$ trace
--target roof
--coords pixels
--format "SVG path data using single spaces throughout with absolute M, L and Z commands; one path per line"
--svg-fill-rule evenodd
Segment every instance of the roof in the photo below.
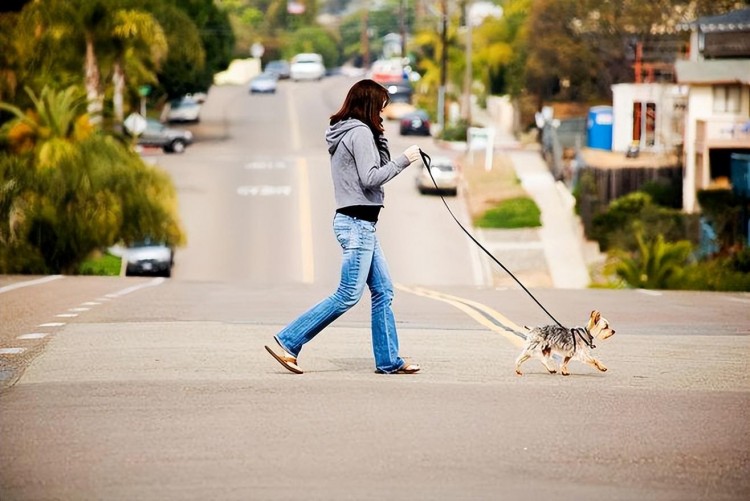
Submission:
M 692 61 L 676 61 L 675 66 L 678 84 L 741 84 L 750 85 L 750 59 L 716 59 L 714 60 Z
M 710 16 L 702 17 L 691 23 L 691 27 L 697 27 L 701 32 L 708 33 L 728 32 L 745 31 L 750 30 L 750 8 L 743 9 L 732 11 L 722 15 Z

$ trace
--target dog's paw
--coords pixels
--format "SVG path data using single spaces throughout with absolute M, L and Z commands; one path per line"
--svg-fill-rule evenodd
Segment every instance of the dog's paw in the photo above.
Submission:
M 552 369 L 548 369 L 548 372 L 551 374 L 556 374 L 557 372 L 556 370 Z
M 569 376 L 571 374 L 567 371 L 561 371 L 561 375 L 565 376 Z
M 524 374 L 519 370 L 521 369 L 515 369 L 515 371 L 516 375 L 521 376 Z

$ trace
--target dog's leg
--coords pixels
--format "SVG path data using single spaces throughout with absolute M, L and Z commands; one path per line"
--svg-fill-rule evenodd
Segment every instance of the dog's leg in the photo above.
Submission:
M 542 363 L 548 371 L 549 373 L 554 374 L 557 372 L 557 368 L 553 365 L 551 365 L 552 360 L 551 359 L 551 349 L 548 347 L 542 350 L 542 358 L 540 359 Z
M 570 356 L 566 356 L 563 361 L 563 362 L 561 366 L 561 375 L 566 376 L 570 375 L 570 374 L 567 368 L 567 364 L 568 364 L 572 357 Z
M 523 374 L 520 369 L 520 365 L 527 360 L 532 356 L 530 351 L 527 347 L 524 350 L 519 356 L 516 360 L 515 367 L 515 371 L 518 376 L 523 375 Z
M 596 359 L 592 358 L 590 363 L 600 371 L 602 372 L 606 372 L 607 371 L 607 367 L 602 363 Z
M 596 368 L 597 369 L 602 372 L 607 372 L 607 367 L 602 363 L 598 360 L 593 357 L 590 353 L 586 353 L 581 356 L 581 361 Z

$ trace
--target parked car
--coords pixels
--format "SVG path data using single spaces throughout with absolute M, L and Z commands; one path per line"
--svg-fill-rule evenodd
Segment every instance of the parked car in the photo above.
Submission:
M 278 79 L 290 79 L 290 65 L 288 61 L 282 60 L 275 60 L 267 63 L 266 67 L 264 72 L 276 75 Z
M 290 78 L 295 81 L 304 80 L 318 80 L 322 79 L 326 71 L 321 54 L 312 53 L 303 53 L 295 56 L 292 60 L 290 67 Z
M 162 148 L 165 153 L 180 153 L 184 152 L 187 146 L 193 143 L 193 136 L 190 131 L 175 128 L 171 128 L 154 119 L 146 119 L 147 125 L 145 131 L 137 138 L 137 143 L 142 146 L 158 147 Z
M 459 178 L 458 170 L 453 162 L 450 158 L 437 156 L 432 158 L 431 167 L 432 176 L 436 182 L 434 184 L 426 165 L 423 164 L 416 177 L 416 185 L 418 190 L 421 194 L 430 193 L 445 193 L 453 196 L 457 195 Z
M 427 112 L 418 109 L 404 115 L 400 120 L 400 135 L 419 135 L 430 136 L 430 121 Z
M 154 275 L 159 276 L 170 277 L 174 261 L 174 252 L 172 248 L 161 242 L 154 241 L 149 238 L 147 238 L 142 241 L 136 242 L 127 248 L 124 257 L 126 260 L 126 276 Z
M 383 111 L 384 118 L 391 120 L 400 120 L 403 116 L 416 110 L 415 106 L 411 104 L 412 96 L 412 87 L 407 83 L 392 83 L 383 85 L 388 90 L 390 98 L 390 102 Z
M 198 103 L 200 104 L 204 103 L 207 98 L 207 93 L 205 92 L 197 92 L 193 93 L 189 93 L 184 96 L 188 98 L 192 99 Z
M 277 89 L 277 82 L 278 78 L 273 74 L 267 73 L 262 73 L 251 80 L 249 87 L 249 91 L 251 94 L 260 93 L 275 93 Z
M 168 111 L 166 117 L 166 121 L 171 122 L 199 122 L 200 118 L 201 104 L 191 97 L 184 97 L 170 102 Z

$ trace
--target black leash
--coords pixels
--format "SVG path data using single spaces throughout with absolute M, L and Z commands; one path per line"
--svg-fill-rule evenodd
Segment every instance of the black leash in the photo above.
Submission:
M 559 327 L 567 330 L 534 296 L 513 273 L 496 258 L 464 227 L 451 210 L 445 199 L 442 195 L 431 171 L 431 157 L 420 149 L 420 153 L 423 162 L 437 191 L 440 195 L 441 200 L 454 220 L 467 236 L 516 282 L 534 301 Z

